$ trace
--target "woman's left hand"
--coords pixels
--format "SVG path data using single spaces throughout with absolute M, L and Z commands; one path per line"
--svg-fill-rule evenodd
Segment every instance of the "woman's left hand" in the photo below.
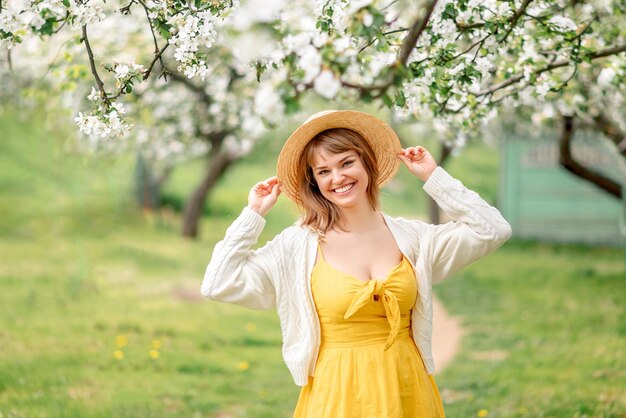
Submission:
M 397 156 L 404 164 L 408 168 L 410 172 L 423 181 L 426 182 L 432 173 L 437 167 L 437 163 L 432 155 L 422 146 L 404 148 Z

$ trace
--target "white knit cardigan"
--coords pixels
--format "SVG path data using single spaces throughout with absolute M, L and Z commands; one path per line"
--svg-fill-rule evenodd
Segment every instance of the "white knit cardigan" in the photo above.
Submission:
M 316 257 L 318 237 L 311 229 L 296 225 L 287 228 L 260 249 L 252 250 L 265 224 L 265 218 L 246 207 L 227 230 L 224 239 L 216 244 L 201 287 L 202 294 L 210 299 L 256 309 L 277 308 L 283 339 L 282 354 L 296 384 L 302 386 L 307 384 L 309 375 L 313 375 L 320 342 L 320 326 L 311 291 L 310 278 Z M 494 250 L 511 236 L 511 227 L 497 210 L 448 174 L 443 168 L 437 167 L 423 187 L 453 221 L 442 225 L 433 225 L 420 221 L 384 216 L 385 221 L 395 239 L 400 250 L 410 262 L 415 272 L 418 294 L 412 313 L 412 335 L 429 374 L 435 372 L 431 345 L 432 331 L 432 285 L 441 281 L 454 272 Z

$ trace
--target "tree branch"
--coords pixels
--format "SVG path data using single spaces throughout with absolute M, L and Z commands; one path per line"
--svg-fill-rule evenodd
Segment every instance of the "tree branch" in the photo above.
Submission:
M 533 0 L 525 0 L 525 2 L 521 5 L 519 9 L 514 12 L 515 13 L 506 20 L 511 23 L 511 31 L 519 19 L 524 14 L 527 7 Z M 456 25 L 459 30 L 467 30 L 476 29 L 484 27 L 486 22 L 481 22 L 467 25 L 455 22 Z
M 374 43 L 379 38 L 374 38 L 374 39 L 367 43 L 366 45 L 359 49 L 358 53 L 360 53 L 362 52 Z M 401 29 L 394 30 L 387 32 L 381 34 L 384 36 L 385 36 L 396 33 L 407 31 L 406 27 Z
M 571 151 L 571 146 L 574 129 L 574 121 L 572 116 L 563 116 L 563 126 L 560 141 L 560 164 L 566 169 L 575 175 L 592 183 L 612 195 L 618 198 L 622 198 L 622 186 L 618 183 L 611 179 L 593 171 L 583 166 L 573 158 Z
M 7 49 L 7 59 L 9 70 L 9 72 L 13 72 L 12 60 L 11 53 L 11 49 Z
M 524 78 L 524 74 L 518 74 L 477 93 L 476 96 L 481 96 L 494 93 L 495 92 L 519 81 Z M 617 46 L 598 51 L 588 55 L 588 59 L 597 59 L 617 54 L 626 51 L 626 44 Z M 537 75 L 549 71 L 572 64 L 570 59 L 563 59 L 561 60 L 555 61 L 544 67 L 533 71 L 533 74 Z
M 526 9 L 528 6 L 532 1 L 533 0 L 525 0 L 523 4 L 520 7 L 509 20 L 511 24 L 510 27 L 503 37 L 502 36 L 501 42 L 504 42 L 510 33 L 512 32 L 516 25 L 520 17 L 524 14 Z
M 413 24 L 399 49 L 400 50 L 397 61 L 391 66 L 391 72 L 387 80 L 381 84 L 368 86 L 358 85 L 342 81 L 344 87 L 352 88 L 360 91 L 361 95 L 368 94 L 375 91 L 379 93 L 371 96 L 376 97 L 381 96 L 394 82 L 395 75 L 400 67 L 404 67 L 421 34 L 428 24 L 431 15 L 438 0 L 430 0 L 426 7 L 425 15 L 422 19 L 418 18 Z
M 198 95 L 200 99 L 207 107 L 214 103 L 213 98 L 209 95 L 206 92 L 202 87 L 194 83 L 188 78 L 179 72 L 177 71 L 173 71 L 164 66 L 163 68 L 166 73 L 170 75 L 173 80 L 182 84 L 194 93 Z
M 398 62 L 403 66 L 405 66 L 412 51 L 415 47 L 422 33 L 428 24 L 433 11 L 437 3 L 437 0 L 431 0 L 429 4 L 426 5 L 425 10 L 425 16 L 421 19 L 417 18 L 412 26 L 402 44 L 398 59 Z
M 154 45 L 154 52 L 155 58 L 150 64 L 149 68 L 144 75 L 143 80 L 145 81 L 149 75 L 157 59 L 160 63 L 163 70 L 165 67 L 162 57 L 163 52 L 165 51 L 165 46 L 162 51 L 159 48 L 158 44 L 152 23 L 152 21 L 149 15 L 149 11 L 147 7 L 144 2 L 140 2 L 145 12 L 149 25 Z M 169 44 L 166 40 L 166 46 Z
M 96 67 L 93 53 L 88 39 L 86 25 L 82 25 L 82 41 L 84 42 L 87 52 L 88 58 L 90 63 L 91 71 L 94 77 L 101 95 L 102 99 L 108 104 L 110 104 L 109 100 L 105 91 L 104 84 L 101 79 L 97 71 Z
M 621 130 L 619 126 L 613 122 L 610 118 L 603 113 L 601 113 L 593 118 L 596 128 L 616 144 L 620 152 L 626 157 L 626 137 L 625 133 Z
M 163 53 L 167 49 L 170 44 L 167 41 L 164 46 L 159 50 L 155 52 L 155 56 L 149 65 L 148 69 L 145 72 L 143 78 L 144 82 L 149 77 L 151 73 L 156 62 L 160 60 L 162 66 L 164 70 L 166 68 L 165 67 L 161 58 Z
M 120 9 L 120 13 L 124 15 L 129 14 L 130 14 L 130 9 L 133 4 L 134 4 L 135 0 L 131 0 L 129 4 L 125 6 Z

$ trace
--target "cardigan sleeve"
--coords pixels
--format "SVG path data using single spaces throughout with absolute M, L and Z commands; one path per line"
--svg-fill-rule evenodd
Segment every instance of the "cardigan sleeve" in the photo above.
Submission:
M 252 246 L 256 243 L 265 223 L 265 219 L 253 210 L 245 207 L 243 211 L 227 230 L 224 239 L 215 245 L 212 256 L 205 273 L 200 292 L 207 298 L 218 301 L 232 303 L 254 309 L 272 309 L 275 305 L 275 288 L 273 280 L 273 271 L 277 271 L 275 267 L 276 259 L 273 253 L 273 245 L 269 243 L 261 249 L 251 250 Z
M 437 167 L 424 185 L 424 190 L 436 201 L 439 206 L 453 221 L 442 225 L 431 225 L 426 257 L 429 257 L 432 270 L 432 284 L 437 283 L 443 280 L 454 272 L 496 249 L 509 239 L 511 235 L 511 228 L 509 224 L 495 207 L 491 206 L 476 193 L 468 189 L 458 180 L 449 175 L 442 167 Z

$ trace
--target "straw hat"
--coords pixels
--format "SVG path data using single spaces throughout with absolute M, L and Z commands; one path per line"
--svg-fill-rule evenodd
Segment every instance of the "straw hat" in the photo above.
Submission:
M 301 203 L 299 191 L 300 176 L 302 172 L 298 167 L 302 153 L 310 140 L 323 131 L 335 128 L 348 128 L 358 133 L 368 142 L 376 157 L 379 174 L 379 186 L 383 185 L 391 179 L 397 171 L 400 163 L 396 156 L 402 149 L 397 135 L 391 127 L 381 120 L 366 113 L 350 110 L 329 110 L 317 113 L 312 116 L 292 133 L 285 143 L 279 155 L 277 165 L 277 175 L 282 184 L 282 190 L 293 202 Z

